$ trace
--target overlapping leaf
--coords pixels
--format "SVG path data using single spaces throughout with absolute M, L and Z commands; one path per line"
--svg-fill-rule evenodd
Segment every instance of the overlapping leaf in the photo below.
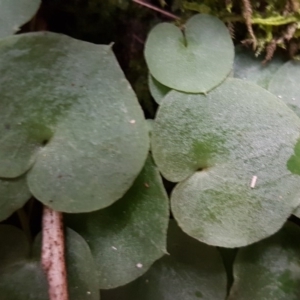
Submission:
M 30 245 L 23 232 L 14 227 L 6 225 L 0 225 L 0 291 L 1 299 L 6 300 L 47 300 L 48 296 L 47 281 L 41 268 L 40 259 L 40 238 L 37 239 L 34 247 L 33 254 L 31 254 Z M 99 291 L 97 287 L 95 270 L 92 256 L 89 248 L 85 241 L 76 233 L 68 228 L 66 247 L 67 269 L 70 300 L 83 300 L 87 299 L 94 300 L 99 300 Z
M 27 178 L 30 190 L 36 198 L 56 210 L 71 212 L 91 211 L 108 206 L 121 197 L 129 188 L 144 164 L 148 150 L 148 130 L 142 111 L 130 86 L 117 63 L 110 46 L 95 45 L 53 33 L 35 33 L 11 37 L 0 41 L 0 134 L 1 138 L 0 151 L 0 177 L 18 177 L 30 168 Z
M 219 252 L 214 248 L 198 242 L 184 234 L 172 220 L 168 231 L 168 254 L 154 264 L 147 273 L 135 281 L 123 287 L 114 290 L 102 291 L 102 299 L 107 300 L 138 300 L 142 299 L 147 300 L 156 300 L 160 299 L 169 300 L 195 300 L 199 299 L 208 300 L 224 300 L 226 295 L 226 275 Z
M 283 65 L 285 61 L 282 55 L 274 55 L 271 61 L 265 64 L 262 63 L 262 57 L 256 57 L 251 49 L 246 49 L 238 45 L 235 49 L 234 70 L 234 77 L 237 78 L 253 82 L 266 89 L 267 89 L 270 81 L 274 75 L 275 72 Z
M 241 300 L 264 299 L 281 300 L 285 299 L 290 300 L 298 300 L 300 296 L 300 232 L 299 227 L 291 223 L 292 224 L 288 224 L 275 235 L 265 240 L 250 246 L 240 249 L 234 264 L 234 283 L 228 300 Z
M 99 288 L 103 289 L 112 288 L 126 284 L 141 275 L 145 273 L 155 260 L 159 259 L 166 251 L 166 238 L 169 215 L 167 196 L 163 186 L 162 181 L 157 169 L 153 164 L 152 160 L 149 157 L 144 168 L 130 189 L 123 198 L 108 208 L 87 214 L 71 215 L 67 215 L 67 222 L 69 226 L 79 232 L 87 241 L 94 257 L 98 274 L 98 280 Z
M 282 66 L 278 70 L 274 75 L 272 79 L 269 84 L 268 90 L 278 97 L 282 99 L 290 108 L 294 110 L 296 114 L 300 117 L 300 88 L 298 79 L 300 75 L 300 62 L 296 61 L 289 61 Z
M 157 103 L 158 104 L 160 104 L 163 98 L 171 89 L 166 86 L 163 85 L 159 82 L 152 76 L 149 74 L 148 80 L 149 90 L 151 94 L 151 95 Z
M 164 98 L 157 115 L 152 133 L 152 152 L 157 165 L 166 179 L 175 182 L 181 181 L 172 192 L 171 205 L 174 217 L 185 232 L 205 243 L 227 247 L 236 247 L 246 245 L 264 238 L 278 231 L 288 217 L 299 204 L 300 198 L 299 182 L 300 178 L 288 169 L 287 162 L 292 155 L 300 133 L 300 119 L 281 101 L 261 87 L 236 79 L 229 79 L 206 96 L 181 93 L 172 91 Z
M 199 14 L 189 19 L 185 25 L 183 34 L 177 26 L 167 23 L 162 23 L 153 28 L 147 39 L 145 47 L 145 58 L 149 69 L 152 76 L 162 84 L 176 90 L 194 93 L 204 93 L 212 89 L 221 83 L 227 76 L 232 68 L 234 52 L 233 44 L 229 33 L 225 25 L 217 18 L 209 15 Z
M 25 176 L 21 176 L 21 177 L 13 179 L 6 179 L 0 178 L 0 222 L 10 216 L 13 212 L 22 207 L 25 203 L 31 196 L 30 192 L 27 185 Z
M 41 3 L 41 0 L 0 0 L 0 38 L 11 35 L 19 30 L 21 25 L 22 25 L 31 19 L 37 11 Z

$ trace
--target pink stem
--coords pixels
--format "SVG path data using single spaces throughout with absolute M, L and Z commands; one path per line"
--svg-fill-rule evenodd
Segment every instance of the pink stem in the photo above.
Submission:
M 43 213 L 43 217 L 42 224 L 43 228 L 42 245 L 42 267 L 47 277 L 48 283 L 48 288 L 49 300 L 68 300 L 67 276 L 66 276 L 65 251 L 62 213 L 53 210 L 45 206 L 44 205 Z
M 164 10 L 154 6 L 148 3 L 142 2 L 144 1 L 136 0 L 131 0 L 134 2 L 141 5 L 151 9 L 160 13 L 168 17 L 178 20 L 180 19 L 179 17 L 175 15 Z

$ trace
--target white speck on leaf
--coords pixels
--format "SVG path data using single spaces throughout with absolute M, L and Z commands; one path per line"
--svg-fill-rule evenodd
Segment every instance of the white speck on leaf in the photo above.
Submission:
M 252 178 L 250 187 L 253 188 L 255 187 L 257 179 L 257 176 L 253 176 Z
M 130 120 L 130 122 L 131 124 L 135 124 L 137 122 L 134 120 Z
M 280 95 L 278 95 L 278 98 L 281 99 L 283 97 Z
M 117 248 L 113 246 L 112 247 L 113 250 L 117 250 Z
M 135 266 L 138 268 L 142 268 L 144 266 L 140 263 L 139 263 Z

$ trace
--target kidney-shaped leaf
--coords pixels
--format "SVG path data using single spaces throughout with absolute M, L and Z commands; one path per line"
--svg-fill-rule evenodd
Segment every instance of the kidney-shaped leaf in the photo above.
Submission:
M 299 84 L 300 70 L 300 62 L 296 61 L 289 61 L 282 66 L 278 70 L 273 77 L 269 84 L 268 90 L 278 97 L 282 99 L 290 108 L 294 110 L 296 114 L 300 117 L 300 88 Z
M 37 11 L 41 3 L 41 0 L 0 0 L 0 39 L 6 36 L 11 35 L 16 32 L 20 29 L 19 27 L 31 19 Z
M 299 227 L 291 223 L 292 224 L 288 224 L 275 235 L 265 240 L 250 246 L 240 249 L 234 264 L 234 283 L 228 300 L 250 300 L 254 299 L 291 300 L 298 300 L 300 297 L 300 232 Z
M 166 193 L 163 186 L 162 181 L 157 169 L 153 164 L 152 160 L 149 157 L 144 168 L 130 189 L 123 198 L 108 208 L 95 212 L 87 214 L 71 215 L 67 215 L 67 222 L 69 226 L 77 231 L 85 238 L 89 245 L 94 256 L 98 273 L 99 281 L 99 288 L 104 289 L 112 288 L 126 284 L 146 272 L 153 262 L 158 259 L 165 253 L 167 229 L 169 216 L 168 201 Z
M 106 291 L 101 291 L 102 299 L 107 300 L 162 300 L 196 300 L 200 299 L 207 300 L 224 300 L 226 295 L 226 275 L 221 258 L 217 250 L 213 247 L 201 243 L 189 237 L 180 230 L 173 220 L 169 224 L 168 237 L 168 251 L 170 254 L 165 256 L 154 264 L 147 273 L 135 281 L 123 287 L 114 290 Z
M 32 167 L 27 176 L 29 187 L 34 196 L 45 204 L 59 211 L 76 212 L 91 211 L 108 206 L 124 195 L 142 168 L 148 152 L 148 130 L 142 111 L 134 94 L 115 58 L 110 46 L 96 45 L 73 39 L 62 35 L 51 33 L 34 33 L 7 38 L 0 42 L 0 134 L 1 138 L 0 151 L 0 177 L 16 177 Z
M 171 88 L 182 91 L 196 93 L 204 93 L 212 89 L 221 83 L 227 76 L 232 68 L 234 52 L 233 44 L 229 33 L 225 25 L 218 18 L 208 15 L 202 14 L 198 14 L 189 19 L 184 28 L 184 34 L 177 26 L 167 23 L 162 23 L 153 28 L 147 39 L 145 47 L 145 58 L 150 72 L 154 78 L 164 85 Z
M 300 202 L 299 175 L 292 174 L 287 167 L 287 162 L 293 153 L 300 133 L 300 119 L 280 100 L 259 86 L 236 79 L 229 79 L 206 96 L 181 93 L 173 91 L 166 96 L 159 109 L 152 133 L 152 151 L 156 162 L 163 175 L 169 180 L 175 182 L 181 181 L 174 189 L 171 198 L 171 205 L 174 216 L 185 232 L 198 239 L 209 244 L 227 247 L 236 247 L 253 243 L 278 231 L 288 217 Z
M 12 179 L 6 179 L 0 178 L 0 221 L 1 221 L 7 218 L 14 212 L 18 209 L 22 207 L 25 203 L 31 196 L 31 194 L 28 188 L 25 175 L 20 177 Z
M 34 247 L 33 255 L 30 254 L 30 244 L 22 231 L 12 226 L 6 225 L 0 225 L 0 290 L 1 300 L 48 300 L 47 282 L 40 263 L 40 253 L 38 249 L 40 246 L 40 238 L 37 238 Z M 83 300 L 87 299 L 94 300 L 99 300 L 99 293 L 96 282 L 96 278 L 94 265 L 90 250 L 83 238 L 73 231 L 68 228 L 66 246 L 67 268 L 69 292 L 70 300 Z
M 267 89 L 270 81 L 274 75 L 275 72 L 283 65 L 285 61 L 282 55 L 274 55 L 271 61 L 266 64 L 262 64 L 262 60 L 260 57 L 256 57 L 252 50 L 239 46 L 238 45 L 235 49 L 234 68 L 233 73 L 234 71 L 234 77 L 253 82 L 266 89 Z

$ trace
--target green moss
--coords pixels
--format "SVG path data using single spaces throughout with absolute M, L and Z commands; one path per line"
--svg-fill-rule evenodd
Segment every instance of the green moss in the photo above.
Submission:
M 289 41 L 293 39 L 294 44 L 295 42 L 295 38 L 300 45 L 299 35 L 300 37 L 300 32 L 298 29 L 288 35 L 288 26 L 295 23 L 299 24 L 298 27 L 300 27 L 300 2 L 297 0 L 279 0 L 259 1 L 249 0 L 249 4 L 251 5 L 252 11 L 245 11 L 242 1 L 230 0 L 208 0 L 204 1 L 196 0 L 181 0 L 181 10 L 185 13 L 189 14 L 191 12 L 206 13 L 214 15 L 218 17 L 228 24 L 230 24 L 231 31 L 234 31 L 234 27 L 238 27 L 241 23 L 245 23 L 245 14 L 247 15 L 253 27 L 254 34 L 257 40 L 257 46 L 255 50 L 258 54 L 265 50 L 271 41 L 275 41 L 277 46 L 285 49 L 289 47 Z M 241 40 L 249 40 L 250 35 L 244 35 L 238 38 Z

